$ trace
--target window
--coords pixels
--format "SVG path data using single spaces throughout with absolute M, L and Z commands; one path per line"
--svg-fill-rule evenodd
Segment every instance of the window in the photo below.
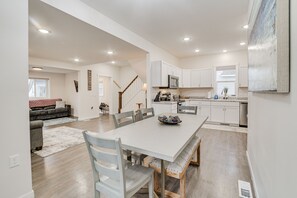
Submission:
M 103 81 L 99 81 L 99 96 L 102 97 L 104 96 L 104 90 Z
M 48 96 L 48 79 L 35 79 L 31 78 L 28 80 L 29 92 L 29 97 L 32 98 L 47 98 Z
M 220 96 L 221 95 L 223 95 L 223 89 L 226 88 L 228 89 L 227 95 L 235 96 L 236 94 L 236 67 L 234 66 L 226 66 L 224 67 L 217 67 L 216 70 L 216 94 Z

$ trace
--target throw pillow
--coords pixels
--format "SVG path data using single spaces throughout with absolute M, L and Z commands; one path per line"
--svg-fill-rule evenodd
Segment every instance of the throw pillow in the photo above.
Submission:
M 56 109 L 59 108 L 65 108 L 65 101 L 56 101 Z

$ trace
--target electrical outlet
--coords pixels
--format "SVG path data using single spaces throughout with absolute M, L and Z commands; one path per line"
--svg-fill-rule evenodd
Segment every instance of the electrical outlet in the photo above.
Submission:
M 9 157 L 9 167 L 12 168 L 16 167 L 20 165 L 20 158 L 18 154 L 14 155 L 13 155 Z

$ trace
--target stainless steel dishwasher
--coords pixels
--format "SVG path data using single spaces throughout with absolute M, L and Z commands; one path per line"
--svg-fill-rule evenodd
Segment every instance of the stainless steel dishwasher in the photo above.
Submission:
M 246 102 L 240 102 L 240 109 L 239 116 L 240 114 L 239 121 L 239 126 L 246 127 L 248 126 L 248 103 Z

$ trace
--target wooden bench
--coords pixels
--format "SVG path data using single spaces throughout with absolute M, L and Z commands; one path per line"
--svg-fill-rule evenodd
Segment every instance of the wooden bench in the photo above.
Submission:
M 166 196 L 172 197 L 176 197 L 185 198 L 186 196 L 186 172 L 189 165 L 191 162 L 194 166 L 195 165 L 199 166 L 200 162 L 200 142 L 201 142 L 200 138 L 196 137 L 194 137 L 194 138 L 187 146 L 174 162 L 170 163 L 165 167 L 166 173 L 167 176 L 175 178 L 180 180 L 180 194 L 179 194 L 166 190 L 165 191 Z M 152 157 L 149 156 L 144 159 L 144 165 L 155 169 L 154 179 L 155 183 L 155 191 L 160 192 L 159 187 L 159 185 L 158 180 L 159 182 L 158 174 L 160 174 L 161 170 L 161 161 Z M 197 159 L 193 162 L 193 157 Z

